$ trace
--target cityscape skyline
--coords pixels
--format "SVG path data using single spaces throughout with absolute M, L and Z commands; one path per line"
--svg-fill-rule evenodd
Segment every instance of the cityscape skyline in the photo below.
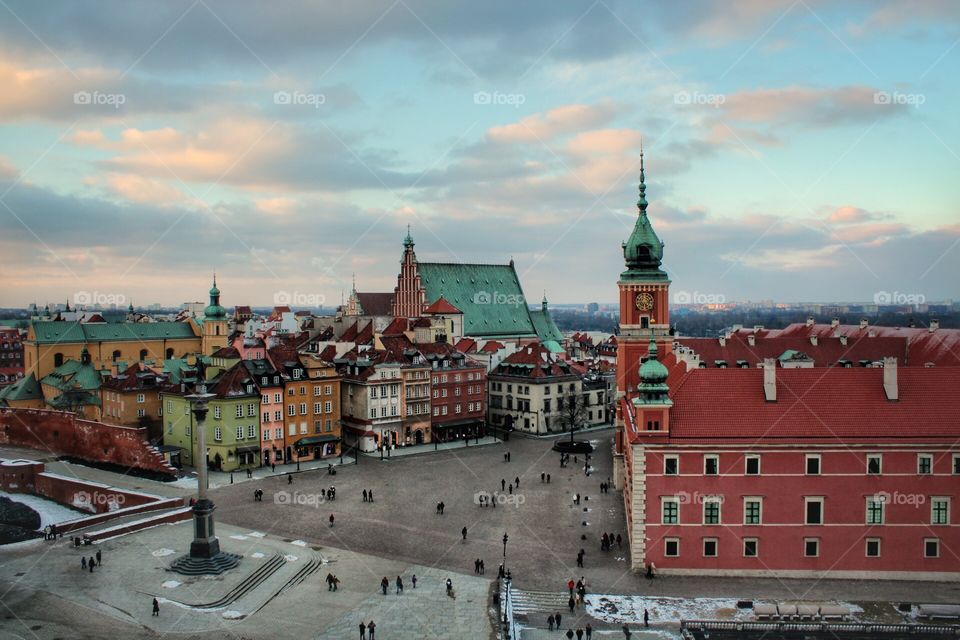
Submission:
M 505 262 L 512 256 L 524 283 L 558 303 L 616 297 L 609 279 L 633 220 L 641 138 L 646 144 L 649 212 L 665 243 L 675 289 L 732 299 L 869 300 L 882 291 L 934 299 L 955 298 L 960 230 L 952 181 L 960 132 L 949 107 L 956 102 L 956 37 L 960 11 L 950 2 L 930 1 L 907 13 L 893 2 L 834 5 L 823 2 L 699 3 L 697 11 L 656 6 L 646 10 L 628 3 L 490 5 L 481 16 L 472 6 L 385 2 L 334 15 L 308 4 L 264 18 L 250 7 L 215 2 L 114 5 L 112 27 L 66 3 L 11 2 L 6 10 L 19 18 L 0 24 L 0 80 L 7 88 L 0 100 L 0 244 L 5 256 L 0 306 L 18 306 L 94 290 L 180 303 L 186 290 L 202 291 L 213 268 L 257 300 L 271 300 L 279 290 L 338 297 L 355 272 L 361 290 L 390 290 L 405 228 L 411 223 L 421 257 L 432 261 Z

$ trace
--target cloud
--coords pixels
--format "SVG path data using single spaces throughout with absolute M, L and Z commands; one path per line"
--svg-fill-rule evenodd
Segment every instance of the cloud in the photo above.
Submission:
M 608 123 L 616 114 L 616 107 L 610 102 L 593 105 L 573 104 L 560 106 L 543 113 L 538 113 L 522 118 L 517 122 L 491 128 L 487 134 L 491 141 L 506 143 L 531 142 L 548 142 L 563 134 L 571 133 Z
M 779 88 L 767 88 L 739 91 L 726 95 L 723 104 L 719 105 L 720 118 L 752 125 L 768 125 L 814 127 L 819 128 L 851 123 L 868 122 L 883 117 L 889 117 L 909 112 L 910 107 L 905 104 L 878 104 L 875 99 L 878 89 L 859 85 L 834 88 L 821 88 L 802 86 L 791 86 Z

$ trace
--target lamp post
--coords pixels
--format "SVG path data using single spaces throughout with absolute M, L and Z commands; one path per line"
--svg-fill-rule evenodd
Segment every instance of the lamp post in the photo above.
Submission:
M 191 410 L 196 421 L 198 452 L 198 495 L 193 509 L 194 535 L 189 554 L 174 561 L 171 565 L 171 569 L 176 572 L 189 575 L 220 574 L 237 566 L 241 558 L 237 555 L 221 552 L 218 539 L 215 534 L 213 513 L 215 509 L 213 502 L 207 498 L 208 480 L 205 421 L 209 409 L 207 403 L 215 394 L 207 393 L 205 385 L 200 384 L 195 393 L 184 397 L 191 405 Z
M 502 606 L 503 614 L 503 623 L 506 629 L 507 628 L 508 622 L 508 609 L 506 600 L 509 598 L 509 583 L 507 578 L 506 559 L 506 553 L 508 538 L 508 534 L 505 532 L 502 539 L 503 545 L 503 565 L 502 563 L 504 582 L 505 586 L 504 595 Z

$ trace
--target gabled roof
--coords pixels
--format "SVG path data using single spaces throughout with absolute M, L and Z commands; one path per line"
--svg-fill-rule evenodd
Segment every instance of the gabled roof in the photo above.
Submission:
M 939 366 L 960 366 L 960 329 L 937 329 L 932 331 L 925 327 L 896 327 L 845 325 L 814 324 L 809 326 L 804 323 L 794 323 L 780 331 L 779 335 L 783 337 L 807 337 L 814 335 L 824 338 L 842 335 L 853 341 L 899 338 L 906 341 L 906 362 L 900 361 L 901 365 L 922 367 L 929 363 Z
M 456 345 L 457 349 L 465 353 L 469 353 L 473 352 L 477 350 L 477 344 L 475 340 L 471 338 L 461 338 Z
M 460 314 L 464 313 L 460 309 L 453 305 L 442 296 L 430 304 L 424 311 L 424 313 L 431 314 Z
M 219 349 L 210 356 L 214 358 L 233 359 L 239 359 L 240 357 L 239 351 L 235 348 L 231 346 L 224 346 Z
M 339 341 L 344 342 L 355 342 L 359 331 L 358 324 L 360 323 L 356 321 L 348 327 L 340 336 Z
M 52 386 L 63 391 L 71 389 L 78 389 L 90 391 L 95 391 L 100 389 L 102 381 L 101 373 L 91 364 L 85 364 L 76 360 L 67 360 L 60 366 L 56 368 L 41 380 L 41 384 Z
M 536 379 L 552 377 L 577 378 L 576 373 L 570 368 L 570 364 L 556 359 L 547 347 L 537 342 L 526 345 L 503 360 L 494 370 L 491 375 L 512 376 Z
M 38 344 L 67 343 L 84 343 L 108 341 L 138 341 L 193 338 L 197 337 L 191 325 L 185 322 L 126 323 L 94 324 L 75 322 L 31 322 L 31 328 Z
M 490 340 L 485 343 L 479 350 L 480 352 L 485 353 L 494 353 L 501 350 L 505 348 L 504 344 L 498 341 L 494 340 Z
M 319 357 L 324 361 L 328 362 L 332 362 L 337 356 L 337 348 L 333 345 L 328 345 L 319 353 Z
M 42 389 L 32 373 L 9 385 L 0 388 L 0 401 L 12 401 L 39 400 L 43 398 Z
M 562 343 L 564 339 L 562 334 L 554 322 L 548 310 L 535 309 L 530 311 L 530 317 L 537 335 L 541 342 L 552 341 L 558 343 Z
M 392 306 L 394 299 L 394 294 L 391 292 L 386 293 L 378 292 L 357 292 L 356 295 L 363 315 L 380 316 L 388 316 L 392 315 Z
M 102 382 L 102 388 L 114 391 L 131 391 L 140 390 L 146 388 L 154 388 L 166 381 L 166 376 L 159 376 L 152 370 L 144 366 L 139 362 L 135 362 L 120 374 L 106 378 Z
M 534 336 L 535 332 L 519 280 L 512 265 L 418 262 L 418 272 L 428 300 L 437 300 L 442 297 L 464 313 L 464 334 L 477 337 L 514 336 Z
M 393 336 L 402 335 L 409 330 L 409 321 L 405 318 L 398 317 L 393 319 L 387 327 L 383 330 L 382 335 L 385 336 Z
M 358 344 L 368 344 L 372 343 L 374 335 L 373 329 L 375 324 L 371 320 L 357 335 L 354 341 Z
M 252 394 L 246 390 L 248 385 L 255 385 L 255 382 L 246 367 L 243 363 L 237 363 L 208 384 L 208 392 L 213 393 L 222 398 L 240 396 L 259 395 L 259 391 L 255 388 Z

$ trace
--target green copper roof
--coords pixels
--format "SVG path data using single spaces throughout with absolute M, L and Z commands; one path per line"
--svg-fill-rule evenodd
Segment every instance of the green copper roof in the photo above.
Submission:
M 220 305 L 220 291 L 217 287 L 215 274 L 214 274 L 212 287 L 209 291 L 210 299 L 209 305 L 204 310 L 204 318 L 215 319 L 225 318 L 227 313 L 225 308 Z
M 565 351 L 558 341 L 554 340 L 544 340 L 542 343 L 545 348 L 552 353 L 565 353 Z
M 14 383 L 0 389 L 0 401 L 17 401 L 41 399 L 43 398 L 41 387 L 32 373 Z
M 100 389 L 102 378 L 101 373 L 90 364 L 84 364 L 76 360 L 68 360 L 41 380 L 42 384 L 49 385 L 64 391 L 75 389 L 90 391 L 95 391 Z
M 639 191 L 639 197 L 637 203 L 639 214 L 632 232 L 628 239 L 622 246 L 627 270 L 621 274 L 621 280 L 643 279 L 667 280 L 667 275 L 660 267 L 663 256 L 663 244 L 653 229 L 647 214 L 648 203 L 645 196 L 646 187 L 643 160 L 643 153 L 641 148 L 641 165 Z
M 673 402 L 668 398 L 669 389 L 667 382 L 669 371 L 658 359 L 658 349 L 655 341 L 651 340 L 649 345 L 648 358 L 640 367 L 639 372 L 641 381 L 638 387 L 639 397 L 634 400 L 634 404 L 648 404 L 669 405 Z
M 133 341 L 192 338 L 196 336 L 189 323 L 177 322 L 85 324 L 77 322 L 50 322 L 33 322 L 32 327 L 38 344 L 69 343 L 84 343 L 110 341 Z
M 477 337 L 522 336 L 532 336 L 536 333 L 521 286 L 513 265 L 434 263 L 420 262 L 417 269 L 426 292 L 426 299 L 429 304 L 442 297 L 464 312 L 464 335 Z
M 544 343 L 551 341 L 559 344 L 563 342 L 563 335 L 553 321 L 549 311 L 545 310 L 530 310 L 529 314 L 538 338 Z

